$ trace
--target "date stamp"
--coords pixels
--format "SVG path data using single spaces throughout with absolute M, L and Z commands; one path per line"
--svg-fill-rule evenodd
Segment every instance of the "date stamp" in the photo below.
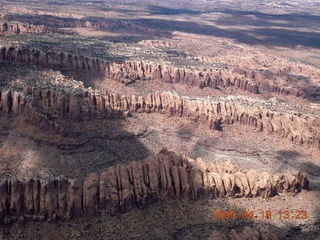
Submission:
M 298 210 L 292 211 L 285 209 L 287 210 L 281 210 L 277 211 L 267 210 L 256 211 L 252 210 L 242 210 L 241 212 L 233 210 L 213 210 L 212 213 L 212 219 L 223 220 L 234 219 L 271 219 L 276 218 L 285 220 L 294 219 L 299 220 L 303 220 L 308 219 L 308 214 L 306 210 Z

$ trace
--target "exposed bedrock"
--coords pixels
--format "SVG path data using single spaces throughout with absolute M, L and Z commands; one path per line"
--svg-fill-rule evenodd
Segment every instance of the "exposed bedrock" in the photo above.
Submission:
M 244 68 L 238 67 L 215 68 L 209 69 L 204 68 L 198 69 L 189 69 L 177 68 L 161 65 L 148 64 L 143 62 L 128 61 L 123 63 L 110 63 L 106 72 L 108 77 L 114 80 L 120 81 L 125 83 L 129 83 L 136 80 L 159 80 L 170 83 L 179 83 L 194 86 L 199 86 L 200 88 L 209 87 L 216 89 L 219 88 L 224 88 L 226 89 L 231 88 L 240 89 L 251 93 L 258 94 L 262 91 L 265 92 L 269 92 L 284 95 L 292 95 L 298 97 L 306 97 L 307 93 L 303 90 L 281 85 L 278 83 L 274 83 L 270 76 L 266 76 L 261 72 Z
M 239 72 L 232 71 L 225 69 L 215 69 L 205 70 L 207 69 L 197 70 L 182 69 L 159 65 L 147 64 L 143 62 L 126 62 L 121 64 L 115 63 L 111 63 L 108 68 L 107 71 L 108 76 L 112 79 L 126 83 L 137 80 L 145 80 L 149 79 L 154 80 L 160 80 L 169 83 L 180 83 L 195 86 L 199 86 L 200 88 L 209 87 L 216 88 L 220 87 L 225 88 L 232 87 L 254 93 L 259 93 L 258 85 L 245 77 L 245 75 Z
M 36 26 L 32 24 L 28 23 L 13 22 L 7 21 L 0 21 L 0 35 L 3 34 L 36 34 L 40 33 L 59 32 L 65 32 L 62 30 L 55 30 L 51 28 L 45 27 L 44 25 L 40 25 Z
M 15 47 L 1 47 L 0 60 L 22 63 L 38 66 L 55 70 L 85 71 L 89 71 L 95 73 L 104 73 L 107 66 L 106 62 L 102 60 L 88 57 L 84 56 L 79 56 L 70 54 L 63 52 L 44 52 L 36 49 L 24 47 L 19 48 Z
M 201 124 L 206 124 L 210 129 L 217 130 L 222 130 L 222 125 L 238 123 L 252 126 L 258 130 L 273 133 L 280 138 L 288 139 L 297 144 L 302 144 L 319 149 L 320 147 L 320 123 L 318 118 L 305 113 L 305 114 L 292 110 L 289 106 L 284 104 L 267 102 L 260 100 L 242 97 L 232 97 L 216 99 L 204 99 L 184 97 L 178 95 L 172 92 L 151 93 L 146 96 L 124 95 L 99 91 L 79 90 L 76 92 L 65 93 L 60 89 L 51 88 L 42 90 L 29 87 L 24 87 L 21 92 L 5 89 L 0 89 L 0 110 L 5 113 L 24 115 L 28 121 L 45 130 L 52 130 L 58 133 L 63 131 L 59 126 L 59 122 L 64 119 L 78 119 L 76 120 L 95 118 L 122 118 L 130 115 L 130 112 L 159 113 L 171 116 L 188 118 L 197 121 Z
M 79 16 L 75 16 L 75 18 L 70 18 L 70 15 L 67 17 L 51 16 L 52 12 L 43 12 L 43 15 L 30 16 L 26 15 L 17 15 L 7 14 L 2 18 L 7 21 L 14 21 L 27 23 L 35 25 L 39 25 L 40 24 L 51 28 L 55 31 L 59 31 L 59 28 L 86 28 L 96 30 L 101 30 L 103 31 L 115 29 L 124 28 L 142 32 L 145 34 L 155 35 L 164 34 L 168 34 L 168 32 L 164 30 L 156 29 L 148 27 L 135 24 L 131 21 L 115 19 L 106 19 L 99 17 L 88 17 L 79 19 Z M 59 12 L 57 15 L 61 15 Z
M 121 25 L 121 21 L 116 21 L 112 20 L 106 21 L 105 19 L 101 18 L 90 19 L 90 18 L 83 20 L 85 19 L 65 18 L 61 17 L 49 16 L 49 14 L 41 16 L 14 15 L 6 14 L 3 19 L 9 21 L 13 21 L 24 22 L 36 25 L 39 25 L 39 23 L 46 26 L 54 28 L 82 28 L 105 29 L 109 29 L 112 27 L 117 27 Z M 92 21 L 89 20 L 94 20 Z
M 265 172 L 261 173 L 251 170 L 247 173 L 239 172 L 230 161 L 222 162 L 213 161 L 207 164 L 199 158 L 195 161 L 182 154 L 178 155 L 163 148 L 159 153 L 143 161 L 137 161 L 110 167 L 99 174 L 92 173 L 82 182 L 75 180 L 61 178 L 33 179 L 22 181 L 15 179 L 2 179 L 0 186 L 0 221 L 5 222 L 27 219 L 40 220 L 53 220 L 95 216 L 102 212 L 112 214 L 128 212 L 135 207 L 140 207 L 168 199 L 193 200 L 204 198 L 242 197 L 271 197 L 281 192 L 296 192 L 302 189 L 307 189 L 309 183 L 305 174 L 301 172 L 297 174 L 291 174 L 279 176 L 271 176 Z
M 223 68 L 202 68 L 192 69 L 176 68 L 168 66 L 148 64 L 143 62 L 137 62 L 129 61 L 122 63 L 109 63 L 107 71 L 107 76 L 112 79 L 126 83 L 131 83 L 129 81 L 150 79 L 153 80 L 159 80 L 170 83 L 180 83 L 193 86 L 199 86 L 199 88 L 210 87 L 215 89 L 220 88 L 229 89 L 227 88 L 239 89 L 251 93 L 258 94 L 261 92 L 268 92 L 283 95 L 290 95 L 298 97 L 306 97 L 308 93 L 301 88 L 301 89 L 285 86 L 273 81 L 273 77 L 269 76 L 271 73 L 265 74 L 262 72 L 241 67 L 233 67 L 231 66 Z M 284 73 L 278 73 L 279 75 Z M 283 76 L 284 79 L 287 76 Z
M 137 80 L 158 80 L 170 83 L 179 83 L 193 86 L 217 88 L 231 88 L 240 89 L 252 93 L 257 94 L 261 91 L 275 93 L 283 95 L 291 95 L 299 97 L 307 97 L 307 92 L 290 87 L 283 86 L 268 80 L 259 72 L 238 67 L 227 69 L 190 69 L 176 68 L 167 66 L 150 64 L 142 62 L 128 61 L 121 63 L 116 63 L 86 56 L 79 56 L 62 52 L 43 52 L 39 50 L 22 47 L 1 47 L 0 60 L 12 61 L 34 65 L 57 70 L 82 71 L 91 72 L 95 74 L 99 74 L 106 78 L 128 84 Z

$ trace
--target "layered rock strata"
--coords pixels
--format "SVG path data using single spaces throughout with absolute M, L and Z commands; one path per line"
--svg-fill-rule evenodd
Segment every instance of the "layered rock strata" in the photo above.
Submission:
M 230 161 L 222 162 L 213 161 L 207 164 L 199 158 L 195 161 L 183 155 L 178 155 L 164 148 L 157 155 L 151 156 L 146 161 L 134 161 L 130 163 L 110 167 L 98 174 L 92 173 L 83 182 L 63 178 L 31 179 L 23 181 L 15 179 L 2 179 L 0 186 L 0 220 L 4 222 L 27 219 L 42 220 L 52 220 L 95 216 L 102 212 L 112 214 L 128 212 L 135 207 L 141 207 L 168 199 L 194 200 L 204 198 L 243 197 L 271 197 L 280 192 L 296 192 L 302 189 L 307 189 L 309 183 L 305 174 L 301 172 L 297 173 L 271 177 L 267 172 L 257 173 L 254 169 L 246 173 L 238 171 Z
M 51 32 L 49 28 L 48 28 L 43 25 L 37 26 L 27 23 L 14 22 L 0 21 L 0 35 L 3 34 L 31 34 L 46 33 Z
M 157 80 L 169 83 L 179 83 L 194 86 L 198 86 L 201 88 L 208 87 L 216 89 L 224 88 L 227 89 L 229 88 L 240 89 L 247 92 L 258 94 L 262 91 L 275 93 L 283 95 L 292 95 L 298 97 L 307 97 L 307 93 L 303 90 L 280 85 L 267 80 L 261 72 L 238 67 L 233 68 L 195 69 L 190 69 L 176 68 L 162 65 L 158 65 L 141 62 L 129 61 L 118 63 L 107 61 L 101 59 L 85 56 L 79 56 L 63 52 L 45 52 L 35 49 L 31 49 L 24 47 L 1 47 L 0 60 L 13 61 L 58 70 L 81 71 L 90 72 L 101 75 L 109 79 L 121 82 L 125 84 L 129 84 L 138 80 Z
M 298 144 L 302 144 L 319 149 L 320 147 L 320 122 L 318 118 L 308 114 L 309 109 L 299 108 L 275 102 L 268 102 L 256 99 L 241 97 L 232 97 L 216 99 L 204 99 L 183 97 L 171 92 L 167 92 L 148 94 L 147 96 L 123 95 L 99 91 L 85 90 L 79 90 L 76 92 L 65 92 L 61 89 L 50 88 L 46 89 L 40 89 L 28 87 L 24 87 L 21 91 L 13 91 L 6 89 L 0 89 L 0 110 L 7 113 L 23 115 L 32 123 L 46 130 L 53 130 L 59 133 L 61 128 L 58 127 L 60 121 L 64 119 L 78 119 L 76 120 L 95 118 L 121 118 L 129 115 L 134 112 L 155 113 L 166 114 L 170 116 L 181 117 L 192 119 L 206 125 L 211 129 L 216 130 L 222 130 L 222 125 L 238 123 L 252 126 L 259 131 L 263 131 L 277 135 L 278 137 L 288 139 Z
M 82 71 L 87 71 L 95 73 L 104 73 L 107 67 L 107 64 L 104 60 L 92 58 L 84 56 L 79 56 L 70 54 L 63 52 L 44 52 L 36 49 L 32 49 L 25 47 L 17 48 L 19 47 L 0 47 L 0 60 L 4 61 L 8 61 L 28 64 L 29 65 L 33 65 L 51 69 L 56 70 Z
M 178 68 L 162 65 L 157 65 L 140 62 L 129 61 L 122 63 L 110 63 L 106 74 L 112 79 L 126 83 L 137 80 L 160 80 L 169 83 L 179 83 L 202 88 L 208 87 L 216 89 L 238 89 L 255 94 L 258 94 L 262 92 L 268 92 L 283 95 L 289 95 L 304 98 L 308 96 L 308 92 L 302 87 L 296 88 L 290 86 L 286 86 L 277 82 L 273 81 L 274 76 L 268 72 L 262 72 L 243 67 L 223 66 L 215 68 L 194 68 L 192 69 Z M 282 72 L 278 72 L 279 77 L 287 78 L 287 76 L 282 76 Z M 300 81 L 306 81 L 303 77 Z
M 84 20 L 84 19 L 69 18 L 63 17 L 51 16 L 48 14 L 40 15 L 36 16 L 24 15 L 15 15 L 7 14 L 2 18 L 5 20 L 10 21 L 25 22 L 36 25 L 40 25 L 39 24 L 54 28 L 80 28 L 103 29 L 108 30 L 111 26 L 115 27 L 121 25 L 115 21 L 107 21 L 103 19 L 97 19 L 99 18 L 93 19 L 96 21 L 89 21 L 89 19 Z M 99 21 L 96 20 L 101 20 Z
M 60 16 L 54 16 L 51 12 L 45 13 L 45 11 L 43 15 L 29 16 L 31 15 L 19 15 L 7 14 L 2 18 L 7 21 L 14 21 L 28 23 L 35 25 L 39 25 L 40 24 L 49 27 L 55 31 L 58 31 L 59 28 L 85 28 L 102 31 L 108 31 L 121 28 L 134 30 L 145 34 L 149 34 L 153 36 L 164 35 L 171 35 L 168 31 L 161 29 L 156 29 L 145 26 L 141 26 L 138 24 L 136 24 L 131 21 L 115 19 L 110 18 L 106 19 L 99 17 L 87 17 L 83 18 L 83 16 L 74 16 L 70 18 L 70 15 L 67 17 L 60 14 Z

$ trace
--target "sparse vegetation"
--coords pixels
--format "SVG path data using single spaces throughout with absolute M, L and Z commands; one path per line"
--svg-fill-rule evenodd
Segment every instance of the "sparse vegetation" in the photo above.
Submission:
M 227 235 L 231 228 L 241 233 L 244 226 L 263 227 L 285 239 L 314 239 L 320 230 L 318 208 L 312 203 L 319 199 L 320 177 L 316 174 L 320 164 L 319 154 L 320 100 L 320 40 L 319 2 L 310 0 L 260 1 L 169 1 L 129 0 L 75 1 L 3 0 L 0 9 L 0 193 L 0 229 L 0 238 L 9 239 L 43 238 L 54 239 L 86 239 L 93 238 L 124 239 L 130 237 L 136 239 L 207 239 L 215 229 Z M 282 193 L 267 200 L 246 198 L 206 199 L 184 202 L 169 199 L 171 192 L 175 196 L 187 186 L 180 183 L 170 188 L 177 181 L 183 181 L 180 172 L 184 165 L 172 169 L 172 157 L 163 157 L 168 167 L 152 168 L 158 164 L 138 165 L 164 147 L 194 159 L 189 161 L 205 163 L 188 168 L 187 182 L 198 177 L 192 184 L 192 189 L 199 181 L 199 190 L 190 194 L 203 194 L 206 177 L 216 172 L 209 167 L 216 160 L 221 161 L 230 160 L 246 174 L 253 168 L 268 175 L 305 171 L 310 180 L 311 191 Z M 278 218 L 249 220 L 213 221 L 209 213 L 216 208 L 227 209 L 260 211 L 269 209 L 273 211 L 307 209 L 309 219 L 284 221 Z M 13 177 L 25 182 L 29 179 L 40 179 L 44 183 L 39 202 L 31 193 L 32 200 L 25 198 L 29 189 L 24 185 L 15 189 L 9 180 Z M 88 209 L 99 212 L 92 218 L 63 219 L 65 203 L 70 200 L 72 212 L 79 202 L 80 216 Z M 114 208 L 134 202 L 140 197 L 143 204 L 132 205 L 132 211 L 111 216 L 101 205 L 116 201 Z M 77 179 L 81 185 L 70 188 L 73 192 L 64 196 L 64 187 L 57 181 L 50 185 L 49 180 L 63 175 L 62 179 Z M 113 180 L 103 181 L 99 175 L 108 168 L 122 163 L 124 168 L 115 168 Z M 162 188 L 169 189 L 156 204 L 145 196 Z M 225 172 L 223 182 L 239 194 L 240 189 Z M 131 171 L 132 165 L 145 170 L 140 183 Z M 161 187 L 146 182 L 150 177 L 146 170 L 154 171 Z M 102 199 L 100 193 L 103 184 L 115 184 L 106 193 L 106 199 Z M 122 171 L 128 172 L 130 187 L 126 189 Z M 37 202 L 44 204 L 40 213 L 35 212 Z M 86 194 L 82 185 L 89 178 Z M 262 187 L 263 178 L 259 177 L 257 186 Z M 30 200 L 33 204 L 32 209 L 25 209 Z M 23 214 L 14 216 L 20 206 Z M 78 199 L 69 200 L 78 191 Z M 172 176 L 179 176 L 167 182 Z

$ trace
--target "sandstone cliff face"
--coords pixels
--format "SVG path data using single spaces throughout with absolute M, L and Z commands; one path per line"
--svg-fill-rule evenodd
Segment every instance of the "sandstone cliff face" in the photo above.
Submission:
M 100 211 L 112 214 L 128 212 L 133 208 L 142 206 L 162 200 L 171 199 L 179 199 L 194 200 L 202 198 L 237 197 L 271 197 L 280 192 L 290 192 L 308 188 L 308 180 L 304 173 L 270 177 L 268 173 L 257 173 L 254 169 L 247 173 L 237 171 L 230 161 L 224 162 L 211 162 L 208 166 L 199 158 L 195 161 L 183 155 L 178 155 L 164 148 L 156 155 L 150 157 L 144 161 L 134 161 L 130 163 L 110 167 L 100 174 L 92 173 L 83 182 L 62 178 L 32 179 L 25 181 L 21 181 L 14 179 L 3 179 L 0 184 L 0 220 L 4 223 L 21 219 L 48 220 L 65 219 L 79 217 L 88 217 L 98 215 Z
M 102 21 L 106 24 L 105 26 L 101 24 L 101 22 L 91 22 L 86 20 L 82 20 L 74 18 L 68 18 L 60 17 L 45 15 L 32 16 L 24 15 L 14 15 L 6 14 L 3 19 L 9 21 L 25 22 L 28 23 L 36 25 L 40 24 L 43 25 L 50 27 L 61 28 L 71 27 L 72 28 L 79 27 L 96 28 L 96 29 L 110 26 L 110 22 L 108 25 L 106 20 Z
M 29 34 L 46 33 L 51 32 L 49 28 L 45 27 L 44 25 L 36 26 L 28 23 L 12 22 L 0 21 L 0 35 L 3 34 Z
M 25 87 L 22 91 L 13 91 L 6 89 L 0 89 L 0 111 L 12 114 L 19 114 L 26 117 L 27 120 L 45 130 L 52 130 L 58 133 L 64 132 L 59 125 L 60 120 L 67 119 L 114 118 L 122 118 L 126 116 L 128 112 L 147 113 L 155 113 L 166 114 L 170 116 L 189 118 L 197 121 L 201 124 L 206 124 L 210 129 L 217 130 L 222 130 L 223 124 L 231 124 L 238 123 L 252 126 L 258 130 L 273 133 L 280 138 L 288 139 L 297 144 L 302 144 L 319 149 L 320 147 L 320 123 L 318 118 L 310 116 L 307 114 L 296 113 L 286 105 L 275 103 L 274 107 L 271 103 L 258 100 L 254 100 L 250 98 L 232 97 L 215 100 L 211 99 L 192 99 L 188 97 L 183 97 L 171 92 L 166 92 L 149 94 L 145 97 L 141 96 L 129 95 L 128 96 L 105 92 L 86 90 L 66 93 L 58 89 L 38 89 L 29 87 Z M 276 110 L 272 110 L 276 106 Z
M 0 47 L 0 60 L 5 61 L 24 63 L 29 65 L 33 65 L 51 69 L 56 70 L 84 71 L 87 71 L 95 73 L 103 73 L 107 67 L 107 63 L 103 60 L 82 56 L 78 56 L 70 54 L 63 52 L 48 52 L 46 53 L 39 50 L 26 48 L 24 47 L 19 48 L 15 47 Z
M 161 34 L 167 34 L 169 35 L 167 31 L 148 27 L 135 24 L 131 21 L 115 19 L 110 18 L 106 19 L 100 17 L 96 17 L 72 16 L 64 16 L 62 12 L 62 14 L 54 14 L 51 12 L 43 12 L 43 16 L 39 14 L 41 13 L 37 13 L 36 16 L 20 15 L 15 15 L 7 14 L 2 18 L 7 21 L 14 21 L 28 23 L 35 25 L 39 25 L 40 24 L 50 28 L 54 31 L 57 31 L 58 28 L 85 28 L 105 31 L 122 28 L 127 29 L 131 29 L 135 31 L 141 32 L 144 34 L 149 34 L 153 36 Z
M 1 47 L 0 60 L 19 62 L 51 69 L 56 70 L 83 71 L 101 75 L 109 79 L 128 84 L 134 81 L 141 80 L 157 80 L 169 83 L 177 83 L 184 84 L 201 88 L 208 87 L 213 88 L 236 89 L 240 89 L 247 92 L 258 94 L 262 91 L 275 93 L 283 95 L 290 95 L 298 97 L 307 97 L 307 93 L 302 90 L 280 85 L 266 79 L 266 77 L 259 72 L 245 69 L 244 68 L 220 69 L 181 69 L 167 66 L 150 64 L 142 62 L 127 61 L 122 63 L 117 63 L 106 61 L 100 59 L 83 56 L 79 56 L 62 52 L 44 52 L 35 49 L 12 47 Z
M 252 100 L 230 99 L 213 100 L 193 99 L 179 96 L 170 92 L 149 94 L 148 96 L 128 96 L 102 92 L 84 90 L 76 93 L 66 92 L 62 89 L 49 88 L 45 89 L 39 88 L 24 87 L 22 91 L 16 91 L 5 89 L 0 89 L 0 110 L 9 113 L 18 113 L 24 115 L 29 121 L 46 130 L 53 130 L 58 133 L 65 132 L 59 126 L 59 119 L 72 118 L 90 118 L 94 117 L 115 118 L 123 117 L 125 112 L 130 111 L 134 112 L 161 113 L 181 117 L 191 118 L 207 125 L 210 129 L 221 130 L 223 124 L 232 124 L 237 122 L 253 126 L 259 130 L 273 133 L 281 138 L 285 138 L 299 144 L 320 148 L 320 123 L 318 118 L 295 112 L 287 113 L 289 109 L 277 110 L 271 110 L 265 102 L 252 103 Z M 122 64 L 118 64 L 92 58 L 76 56 L 62 52 L 56 53 L 45 53 L 34 49 L 9 47 L 1 47 L 0 60 L 19 62 L 54 69 L 77 71 L 87 71 L 100 74 L 114 80 L 123 82 L 147 79 L 158 79 L 169 82 L 180 82 L 191 85 L 200 85 L 213 87 L 222 86 L 226 87 L 230 86 L 257 93 L 257 85 L 242 81 L 240 75 L 248 76 L 247 72 L 238 71 L 239 77 L 231 79 L 228 70 L 209 71 L 210 73 L 190 71 L 146 64 L 142 62 L 126 62 Z M 254 73 L 251 73 L 252 79 L 256 78 Z M 302 96 L 303 92 L 296 95 Z
M 290 95 L 300 97 L 308 97 L 312 99 L 316 97 L 319 91 L 318 88 L 317 80 L 320 76 L 319 70 L 315 67 L 283 58 L 277 58 L 273 55 L 268 55 L 264 54 L 260 56 L 248 49 L 241 51 L 232 51 L 230 52 L 226 51 L 225 54 L 213 55 L 203 55 L 187 56 L 193 59 L 201 61 L 201 62 L 210 64 L 218 62 L 228 67 L 231 76 L 238 76 L 233 74 L 233 72 L 237 73 L 251 81 L 255 81 L 261 93 L 275 93 L 278 95 Z
M 223 88 L 234 88 L 253 93 L 258 94 L 259 90 L 258 84 L 253 81 L 254 77 L 251 72 L 251 78 L 247 72 L 243 72 L 239 70 L 235 70 L 231 71 L 227 69 L 200 69 L 192 70 L 175 68 L 167 66 L 149 64 L 142 62 L 136 62 L 130 61 L 119 64 L 117 63 L 111 63 L 107 70 L 107 73 L 110 78 L 119 81 L 125 81 L 126 79 L 135 80 L 144 80 L 148 79 L 155 80 L 160 80 L 169 83 L 179 83 L 194 86 L 198 86 L 201 88 L 207 87 L 216 88 L 220 87 Z
M 167 66 L 149 64 L 142 62 L 137 62 L 130 61 L 119 64 L 120 63 L 111 63 L 107 70 L 107 76 L 111 79 L 127 83 L 129 81 L 150 79 L 153 80 L 158 80 L 169 83 L 179 83 L 202 88 L 208 87 L 216 89 L 237 89 L 256 94 L 263 92 L 275 93 L 281 95 L 288 95 L 305 98 L 309 94 L 300 87 L 300 89 L 280 84 L 271 80 L 276 76 L 269 76 L 268 74 L 253 70 L 247 69 L 243 67 L 230 67 L 215 69 L 191 69 L 175 68 Z M 279 73 L 279 77 L 287 78 L 287 75 L 282 76 L 280 71 Z M 306 81 L 302 79 L 301 82 Z

